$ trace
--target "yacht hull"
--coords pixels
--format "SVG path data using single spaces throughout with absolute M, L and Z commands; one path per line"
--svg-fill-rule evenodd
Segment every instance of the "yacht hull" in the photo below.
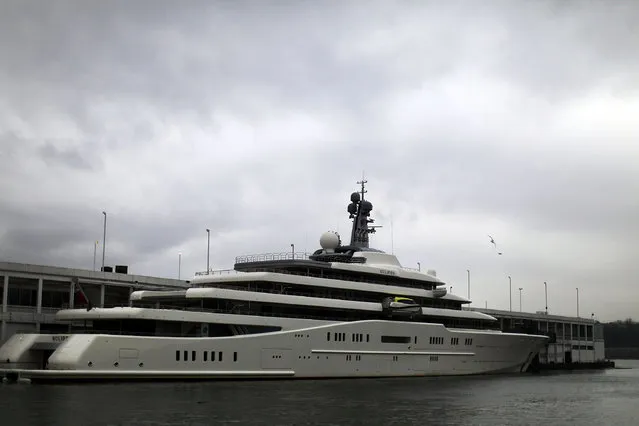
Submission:
M 371 377 L 411 377 L 513 373 L 523 372 L 547 341 L 545 336 L 503 333 L 498 331 L 448 329 L 439 324 L 371 320 L 332 324 L 296 330 L 225 337 L 199 337 L 191 338 L 126 336 L 98 334 L 78 334 L 63 336 L 36 334 L 15 335 L 0 348 L 0 374 L 10 380 L 27 379 L 33 382 L 57 381 L 198 380 L 358 378 Z M 57 341 L 57 347 L 45 346 L 48 341 L 50 345 Z

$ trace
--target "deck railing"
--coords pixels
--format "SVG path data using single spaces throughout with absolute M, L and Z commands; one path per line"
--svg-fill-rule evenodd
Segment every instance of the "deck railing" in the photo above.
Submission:
M 278 253 L 266 253 L 238 256 L 234 259 L 236 264 L 255 262 L 289 260 L 308 260 L 311 253 L 301 252 L 282 252 Z M 231 274 L 237 272 L 233 269 L 223 269 L 221 270 L 209 269 L 209 271 L 202 271 L 194 273 L 196 276 L 213 275 L 218 275 Z
M 279 253 L 267 253 L 255 254 L 239 256 L 235 258 L 235 263 L 242 263 L 257 262 L 266 261 L 289 260 L 307 260 L 312 253 L 300 252 L 281 252 Z
M 195 272 L 195 276 L 218 275 L 227 275 L 236 274 L 237 272 L 236 270 L 232 269 L 222 269 L 218 270 L 210 269 L 208 272 L 206 271 Z

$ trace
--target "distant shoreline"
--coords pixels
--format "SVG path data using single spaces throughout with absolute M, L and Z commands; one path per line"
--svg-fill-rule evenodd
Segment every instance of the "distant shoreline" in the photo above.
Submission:
M 639 348 L 614 348 L 606 347 L 605 354 L 607 359 L 616 359 L 623 360 L 621 359 L 634 360 L 639 360 Z

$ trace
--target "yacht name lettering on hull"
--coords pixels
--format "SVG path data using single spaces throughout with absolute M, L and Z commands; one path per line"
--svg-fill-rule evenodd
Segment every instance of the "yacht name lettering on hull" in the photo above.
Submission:
M 381 269 L 379 270 L 380 274 L 389 275 L 397 275 L 395 271 L 389 270 Z
M 59 336 L 53 335 L 55 336 L 51 336 L 52 340 L 52 341 L 57 342 L 62 342 L 66 341 L 69 337 L 70 336 Z

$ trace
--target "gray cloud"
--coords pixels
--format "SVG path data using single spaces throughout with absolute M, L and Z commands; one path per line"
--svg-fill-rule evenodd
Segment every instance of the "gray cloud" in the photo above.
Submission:
M 508 307 L 504 278 L 511 274 L 525 290 L 525 308 L 542 307 L 541 281 L 552 282 L 554 300 L 572 300 L 575 286 L 582 287 L 583 307 L 607 318 L 636 316 L 636 241 L 639 231 L 637 124 L 633 112 L 639 107 L 636 50 L 638 10 L 634 3 L 572 2 L 481 3 L 455 2 L 370 2 L 365 10 L 358 1 L 332 4 L 186 1 L 179 4 L 157 1 L 92 3 L 67 1 L 45 6 L 37 2 L 5 2 L 0 17 L 0 92 L 0 257 L 7 260 L 92 267 L 93 243 L 102 238 L 102 210 L 108 211 L 107 264 L 129 264 L 133 272 L 175 277 L 178 253 L 182 253 L 182 271 L 187 274 L 206 268 L 206 227 L 212 229 L 211 263 L 230 268 L 236 255 L 265 251 L 287 251 L 292 243 L 312 251 L 322 231 L 333 228 L 348 236 L 346 204 L 363 169 L 370 178 L 370 195 L 378 222 L 384 226 L 373 238 L 378 247 L 394 251 L 406 265 L 428 264 L 457 289 L 464 288 L 466 268 L 473 269 L 473 297 L 478 305 Z M 487 243 L 486 233 L 495 234 L 507 255 L 497 260 Z M 574 313 L 569 303 L 555 305 L 560 313 Z M 601 285 L 611 294 L 601 306 Z
M 39 148 L 39 152 L 44 161 L 48 163 L 60 163 L 72 168 L 88 170 L 92 168 L 89 161 L 77 150 L 73 149 L 57 149 L 51 142 L 47 142 Z

